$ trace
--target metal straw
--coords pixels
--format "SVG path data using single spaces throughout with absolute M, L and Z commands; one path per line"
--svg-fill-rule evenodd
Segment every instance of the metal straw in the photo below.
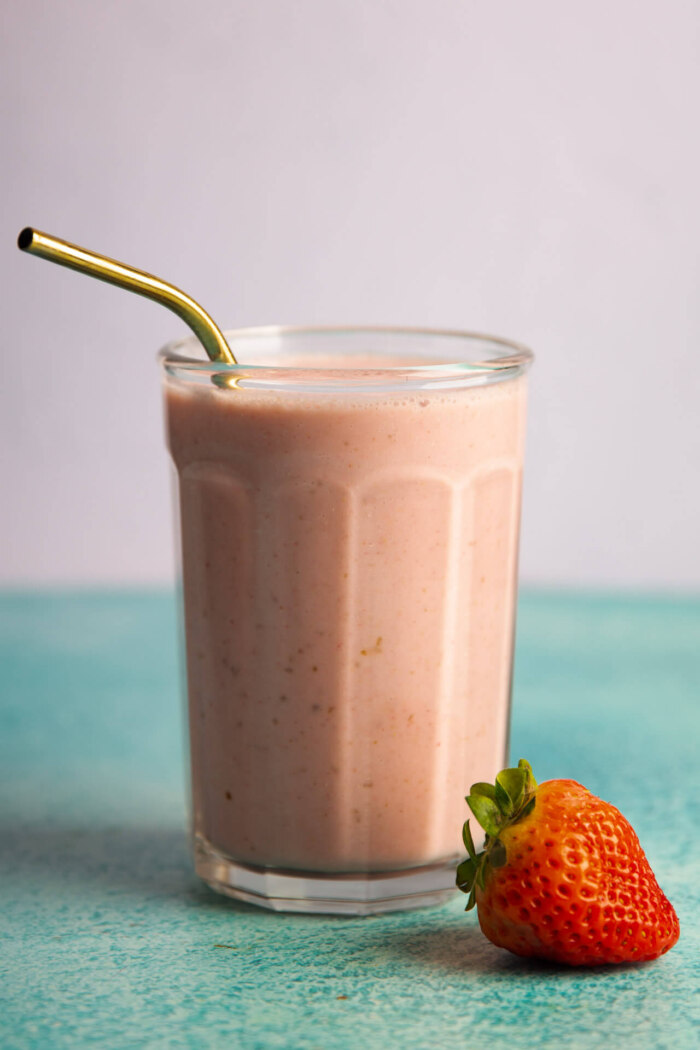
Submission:
M 174 312 L 189 326 L 200 341 L 212 361 L 227 364 L 235 364 L 236 360 L 219 328 L 203 308 L 190 297 L 174 286 L 154 276 L 31 228 L 27 226 L 18 236 L 18 247 L 22 250 L 156 301 Z

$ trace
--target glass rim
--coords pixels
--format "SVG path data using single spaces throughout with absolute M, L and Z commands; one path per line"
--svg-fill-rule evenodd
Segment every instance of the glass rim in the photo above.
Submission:
M 386 340 L 396 339 L 405 346 L 411 339 L 418 348 L 421 340 L 452 346 L 451 355 L 424 351 L 420 363 L 412 364 L 408 354 L 400 364 L 381 363 L 381 355 L 391 356 L 387 350 L 368 349 L 367 353 L 377 353 L 378 362 L 353 364 L 351 358 L 332 364 L 238 361 L 232 364 L 189 356 L 202 345 L 194 335 L 169 342 L 160 350 L 158 357 L 165 373 L 175 379 L 205 382 L 211 377 L 220 377 L 219 385 L 273 387 L 288 381 L 330 388 L 359 378 L 364 388 L 387 382 L 467 386 L 501 381 L 515 377 L 527 370 L 534 360 L 534 353 L 525 345 L 506 338 L 466 330 L 429 327 L 366 325 L 269 325 L 224 330 L 224 334 L 235 356 L 240 359 L 242 345 L 265 341 L 278 344 L 278 351 L 296 340 L 330 338 L 335 345 L 324 350 L 338 352 L 338 341 L 376 337 Z M 461 344 L 462 349 L 472 346 L 477 352 L 470 355 L 456 353 Z M 401 348 L 393 347 L 393 357 L 401 356 Z M 436 357 L 426 363 L 425 357 Z

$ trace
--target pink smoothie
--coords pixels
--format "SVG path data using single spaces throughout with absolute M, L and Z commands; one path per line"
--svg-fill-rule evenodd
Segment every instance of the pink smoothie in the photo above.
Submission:
M 473 781 L 492 780 L 506 760 L 526 386 L 525 376 L 446 391 L 291 393 L 166 382 L 169 444 L 179 475 L 195 832 L 212 849 L 245 865 L 330 873 L 385 872 L 435 863 L 462 853 L 460 828 L 466 815 L 464 797 Z

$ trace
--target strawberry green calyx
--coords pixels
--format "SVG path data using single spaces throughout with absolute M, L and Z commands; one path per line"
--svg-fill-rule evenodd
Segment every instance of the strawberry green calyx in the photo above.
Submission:
M 506 768 L 498 774 L 494 785 L 487 783 L 474 783 L 466 801 L 480 825 L 486 833 L 484 850 L 477 854 L 468 821 L 463 826 L 463 841 L 469 857 L 457 867 L 456 884 L 459 890 L 469 895 L 465 911 L 471 910 L 475 906 L 477 886 L 484 891 L 488 868 L 501 868 L 507 863 L 506 848 L 500 838 L 502 832 L 528 815 L 534 809 L 537 786 L 530 764 L 522 758 L 516 768 Z

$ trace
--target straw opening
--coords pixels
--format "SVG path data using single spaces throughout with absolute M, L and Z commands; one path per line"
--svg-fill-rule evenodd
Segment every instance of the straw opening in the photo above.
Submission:
M 19 234 L 17 242 L 19 249 L 25 251 L 31 247 L 35 233 L 31 227 L 25 227 Z

